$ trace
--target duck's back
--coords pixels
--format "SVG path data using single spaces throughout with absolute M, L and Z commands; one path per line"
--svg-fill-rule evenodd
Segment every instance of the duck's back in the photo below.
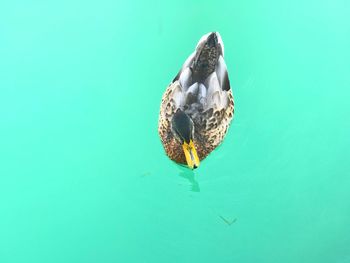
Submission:
M 186 112 L 192 119 L 196 127 L 195 131 L 197 136 L 201 137 L 202 140 L 208 140 L 211 148 L 215 148 L 223 139 L 233 115 L 234 107 L 233 95 L 231 90 L 226 65 L 224 59 L 224 48 L 220 36 L 216 33 L 211 33 L 202 37 L 203 42 L 200 40 L 195 52 L 187 59 L 179 73 L 174 80 L 179 82 L 180 89 L 178 89 L 178 107 Z

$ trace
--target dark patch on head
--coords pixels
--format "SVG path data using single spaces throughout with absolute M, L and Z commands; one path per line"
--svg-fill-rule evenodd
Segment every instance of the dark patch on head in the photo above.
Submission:
M 178 109 L 174 115 L 172 119 L 172 127 L 173 129 L 182 140 L 188 143 L 189 143 L 192 138 L 193 127 L 193 123 L 189 116 L 184 112 L 182 110 Z

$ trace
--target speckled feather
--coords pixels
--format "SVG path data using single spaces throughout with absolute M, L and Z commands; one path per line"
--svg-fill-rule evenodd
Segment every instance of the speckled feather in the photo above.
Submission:
M 222 142 L 226 134 L 233 116 L 234 110 L 234 104 L 232 92 L 229 85 L 226 68 L 223 59 L 223 46 L 222 41 L 218 46 L 220 53 L 214 60 L 209 59 L 208 64 L 216 69 L 201 76 L 202 82 L 197 76 L 201 74 L 194 66 L 195 62 L 199 60 L 198 47 L 203 48 L 203 40 L 197 46 L 197 53 L 191 55 L 186 61 L 179 73 L 168 87 L 163 95 L 160 108 L 158 131 L 166 153 L 170 159 L 178 163 L 186 164 L 186 161 L 181 144 L 172 131 L 171 122 L 173 116 L 178 109 L 182 110 L 192 119 L 194 126 L 193 142 L 197 151 L 199 159 L 202 160 Z M 224 71 L 219 67 L 221 62 L 221 68 L 224 66 Z M 183 82 L 183 75 L 187 77 Z M 184 72 L 190 68 L 189 73 Z M 203 61 L 203 55 L 200 59 Z M 206 53 L 211 54 L 207 50 Z

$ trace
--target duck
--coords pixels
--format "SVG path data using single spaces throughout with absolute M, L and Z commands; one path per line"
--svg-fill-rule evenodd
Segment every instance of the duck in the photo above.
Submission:
M 201 37 L 194 51 L 185 61 L 180 70 L 173 80 L 167 87 L 162 97 L 161 102 L 158 123 L 158 133 L 166 154 L 169 158 L 179 164 L 184 165 L 191 169 L 198 168 L 201 161 L 207 157 L 216 147 L 222 143 L 232 120 L 234 112 L 234 101 L 224 57 L 224 45 L 221 37 L 218 32 L 209 32 Z

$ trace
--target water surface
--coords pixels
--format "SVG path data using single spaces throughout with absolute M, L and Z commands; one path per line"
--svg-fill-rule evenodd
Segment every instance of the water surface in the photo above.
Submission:
M 306 1 L 186 1 L 14 1 L 1 4 L 0 12 L 0 263 L 81 262 L 303 262 L 307 263 L 350 262 L 350 203 L 350 149 L 349 97 L 350 93 L 350 39 L 349 2 L 340 0 Z M 225 44 L 225 57 L 235 98 L 235 117 L 224 143 L 193 172 L 175 164 L 166 157 L 157 134 L 158 110 L 162 94 L 202 35 L 212 30 L 219 31 Z

